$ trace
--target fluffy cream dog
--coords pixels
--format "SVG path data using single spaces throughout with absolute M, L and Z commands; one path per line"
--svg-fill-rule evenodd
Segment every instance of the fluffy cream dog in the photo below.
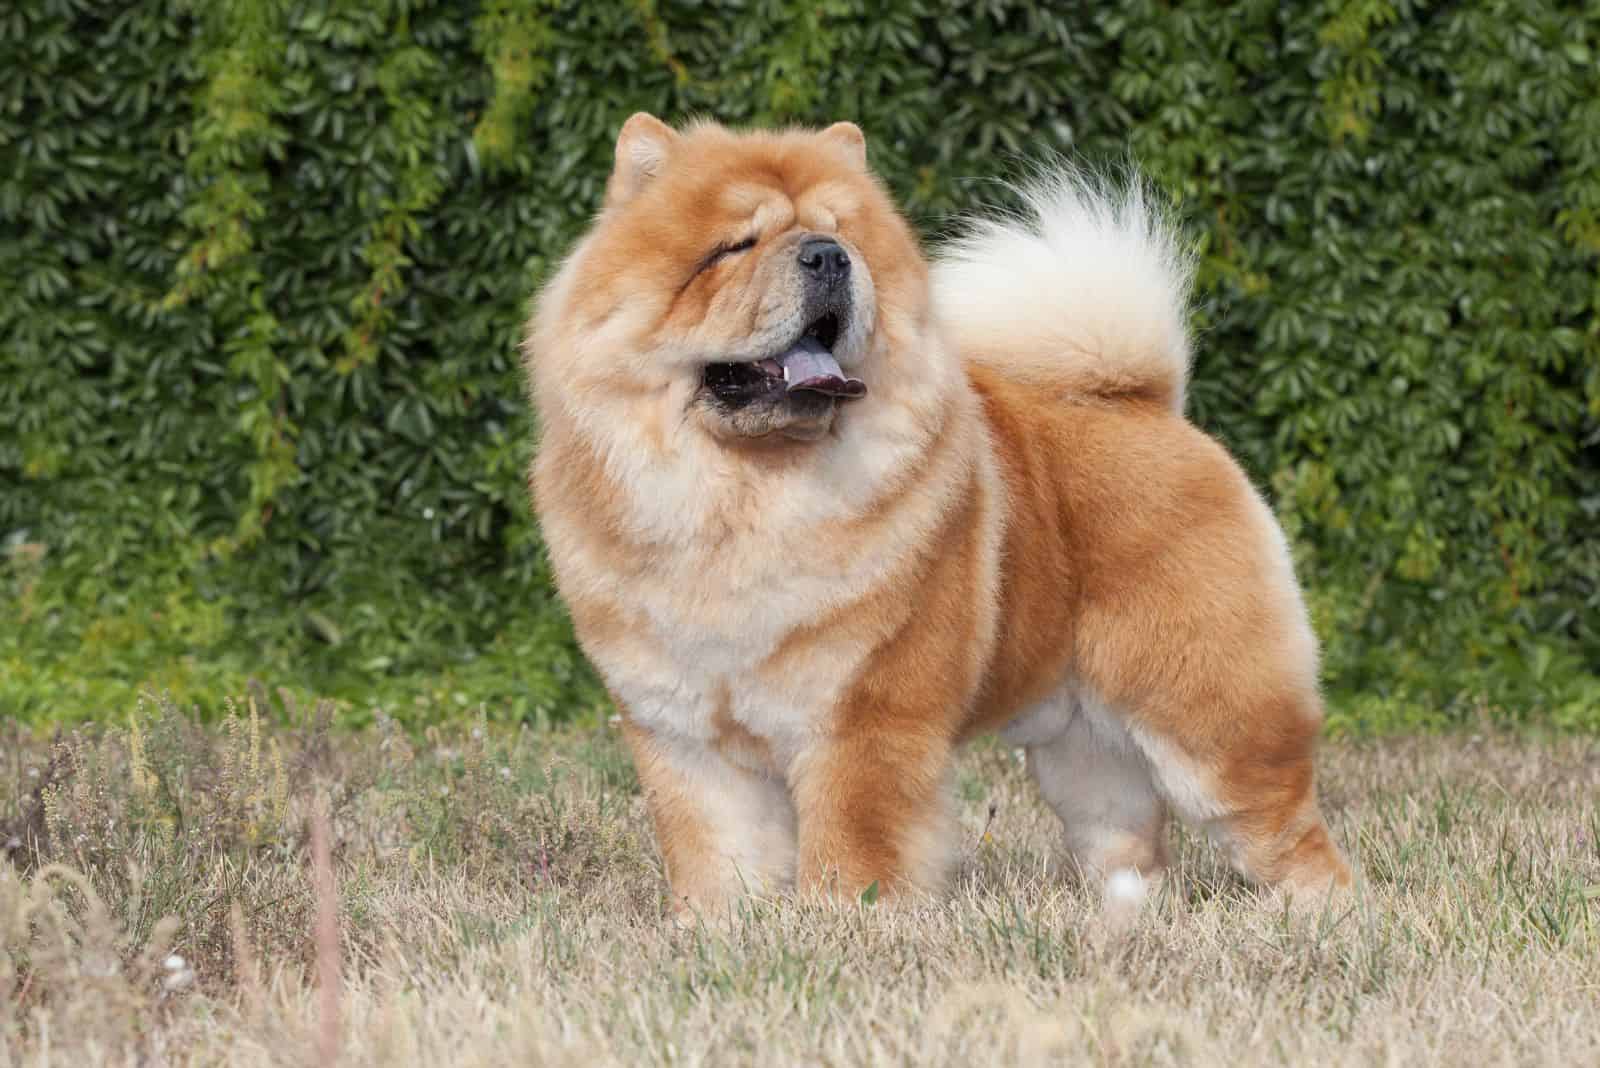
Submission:
M 1168 810 L 1209 831 L 1250 878 L 1316 894 L 1350 880 L 1315 802 L 1312 756 L 1320 725 L 1316 649 L 1283 537 L 1268 508 L 1224 449 L 1185 420 L 1187 262 L 1137 190 L 1108 195 L 1067 174 L 1034 188 L 1031 217 L 984 222 L 945 250 L 931 272 L 913 234 L 869 170 L 859 129 L 736 133 L 707 122 L 678 132 L 642 113 L 622 127 L 603 212 L 541 293 L 525 344 L 530 387 L 543 427 L 532 482 L 550 557 L 582 642 L 621 709 L 675 897 L 683 907 L 719 908 L 744 887 L 850 892 L 938 886 L 955 846 L 946 785 L 956 745 L 988 729 L 1021 746 L 1080 866 L 1129 898 L 1163 867 Z

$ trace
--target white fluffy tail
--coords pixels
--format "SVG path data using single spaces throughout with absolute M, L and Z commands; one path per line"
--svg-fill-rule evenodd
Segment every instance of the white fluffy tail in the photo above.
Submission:
M 935 307 L 965 360 L 986 364 L 1029 383 L 1074 397 L 1144 398 L 1182 410 L 1190 359 L 1186 314 L 1192 266 L 1169 223 L 1151 203 L 1137 178 L 1117 187 L 1071 168 L 1060 168 L 1020 189 L 1026 208 L 1016 216 L 978 220 L 938 252 L 933 275 Z

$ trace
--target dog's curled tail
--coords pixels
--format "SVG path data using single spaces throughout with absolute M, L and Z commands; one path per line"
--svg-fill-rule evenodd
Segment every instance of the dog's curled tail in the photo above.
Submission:
M 935 309 L 965 360 L 981 363 L 1067 397 L 1147 400 L 1182 412 L 1189 361 L 1187 310 L 1192 261 L 1136 176 L 1118 183 L 1059 165 L 1018 189 L 1025 208 L 1015 215 L 975 220 L 936 255 L 933 276 Z

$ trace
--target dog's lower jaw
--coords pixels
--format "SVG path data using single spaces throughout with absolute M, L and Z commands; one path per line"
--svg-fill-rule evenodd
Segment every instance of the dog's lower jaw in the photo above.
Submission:
M 819 396 L 798 399 L 761 402 L 732 410 L 702 396 L 696 402 L 697 416 L 707 433 L 717 440 L 730 445 L 774 445 L 792 442 L 814 442 L 828 435 L 833 428 L 837 415 L 837 401 Z

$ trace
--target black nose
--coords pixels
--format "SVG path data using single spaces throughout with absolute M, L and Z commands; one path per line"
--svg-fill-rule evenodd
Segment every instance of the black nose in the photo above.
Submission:
M 830 286 L 839 284 L 849 275 L 851 261 L 848 254 L 835 240 L 828 238 L 809 238 L 801 244 L 798 257 L 800 266 L 808 273 Z

